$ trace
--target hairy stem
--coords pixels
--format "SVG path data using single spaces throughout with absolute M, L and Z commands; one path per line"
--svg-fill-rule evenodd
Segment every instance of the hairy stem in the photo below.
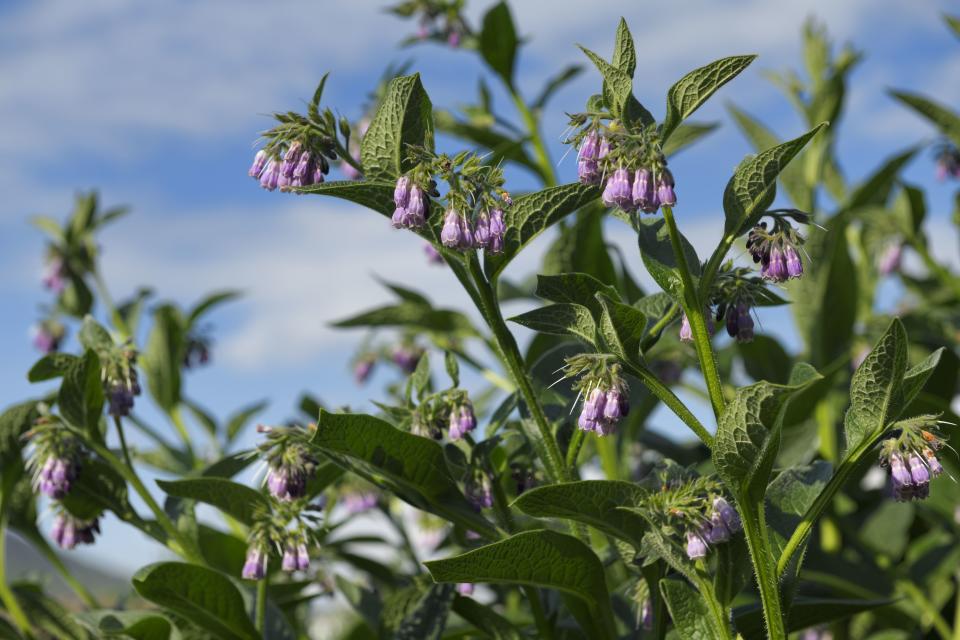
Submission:
M 579 428 L 575 428 L 568 447 L 566 457 L 566 466 L 571 469 L 575 468 L 577 465 L 577 459 L 585 439 L 585 432 Z
M 643 340 L 641 344 L 641 353 L 652 347 L 659 338 L 661 333 L 676 317 L 680 309 L 680 305 L 674 303 L 668 310 L 651 328 L 647 335 Z
M 698 579 L 696 585 L 702 595 L 710 613 L 712 624 L 720 639 L 727 640 L 731 640 L 732 636 L 729 620 L 730 620 L 729 612 L 722 606 L 717 597 L 711 578 L 707 572 L 706 568 L 702 562 L 697 562 L 697 575 Z
M 708 448 L 713 448 L 713 437 L 696 417 L 676 395 L 647 369 L 635 365 L 627 361 L 623 361 L 624 369 L 641 380 L 646 387 L 693 431 Z
M 710 335 L 705 321 L 703 305 L 692 277 L 689 265 L 686 258 L 671 207 L 662 207 L 676 261 L 680 271 L 683 284 L 684 310 L 690 323 L 694 339 L 694 344 L 715 415 L 718 420 L 725 407 L 722 383 L 719 376 L 716 359 L 710 340 Z
M 255 616 L 255 625 L 258 632 L 263 636 L 265 629 L 266 604 L 268 585 L 268 576 L 264 576 L 257 584 Z
M 506 324 L 501 313 L 493 287 L 487 280 L 475 256 L 470 257 L 469 267 L 482 303 L 480 310 L 492 331 L 503 361 L 510 373 L 537 427 L 542 445 L 545 469 L 552 482 L 557 482 L 567 478 L 563 457 L 540 402 L 527 375 L 521 354 L 515 339 Z
M 767 528 L 763 505 L 755 506 L 746 500 L 737 502 L 741 512 L 744 530 L 752 564 L 755 572 L 768 634 L 770 640 L 786 640 L 787 636 L 780 598 L 779 585 L 773 554 L 767 535 Z

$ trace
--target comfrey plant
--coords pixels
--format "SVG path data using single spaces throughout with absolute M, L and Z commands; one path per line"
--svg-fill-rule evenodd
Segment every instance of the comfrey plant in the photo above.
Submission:
M 654 116 L 655 97 L 632 91 L 641 58 L 625 21 L 617 26 L 611 58 L 582 49 L 596 70 L 596 92 L 568 105 L 570 164 L 554 164 L 543 133 L 543 109 L 582 67 L 564 69 L 531 101 L 520 92 L 515 71 L 523 46 L 506 3 L 496 4 L 473 26 L 461 1 L 413 0 L 390 10 L 415 22 L 408 44 L 435 42 L 481 58 L 487 69 L 477 101 L 454 112 L 433 107 L 418 75 L 391 69 L 353 119 L 324 104 L 325 75 L 303 113 L 278 113 L 253 157 L 251 188 L 343 198 L 381 214 L 384 234 L 419 235 L 413 250 L 462 286 L 475 310 L 443 309 L 407 283 L 384 282 L 397 300 L 335 324 L 370 329 L 349 366 L 357 384 L 385 383 L 372 414 L 326 407 L 307 394 L 286 423 L 248 428 L 266 405 L 255 401 L 220 421 L 189 395 L 191 370 L 216 360 L 208 313 L 236 294 L 217 292 L 189 308 L 152 300 L 148 289 L 115 304 L 99 271 L 98 231 L 123 210 L 101 211 L 94 196 L 82 196 L 69 220 L 36 219 L 49 238 L 41 283 L 52 298 L 33 334 L 43 356 L 29 372 L 30 381 L 57 384 L 0 415 L 0 534 L 10 527 L 46 555 L 83 602 L 84 612 L 69 612 L 36 586 L 0 580 L 0 629 L 12 637 L 291 638 L 619 638 L 956 637 L 960 573 L 955 401 L 959 374 L 960 278 L 930 253 L 924 192 L 900 176 L 921 146 L 898 152 L 858 182 L 848 182 L 836 152 L 849 74 L 861 58 L 851 47 L 835 52 L 822 28 L 811 22 L 804 30 L 805 72 L 773 76 L 807 125 L 805 134 L 780 137 L 734 105 L 727 110 L 757 152 L 739 163 L 717 200 L 724 230 L 704 259 L 681 232 L 683 198 L 706 187 L 674 157 L 717 126 L 688 120 L 716 91 L 749 67 L 754 56 L 730 56 L 694 70 L 667 89 L 665 108 Z M 73 576 L 54 549 L 96 544 L 101 531 L 129 525 L 178 557 L 141 568 L 131 580 L 138 599 L 110 602 Z M 943 137 L 932 146 L 939 172 L 954 178 L 960 116 L 928 98 L 897 91 L 893 95 L 935 124 Z M 535 281 L 509 271 L 514 259 L 542 234 L 551 236 Z M 795 312 L 796 337 L 782 344 L 776 337 L 788 311 Z M 636 255 L 610 248 L 613 234 L 636 240 Z M 516 114 L 494 110 L 494 98 L 509 97 Z M 632 274 L 642 264 L 653 285 L 642 288 Z M 506 301 L 528 309 L 505 319 Z M 898 299 L 877 299 L 895 280 Z M 147 484 L 145 467 L 168 478 Z M 200 503 L 223 517 L 197 517 Z

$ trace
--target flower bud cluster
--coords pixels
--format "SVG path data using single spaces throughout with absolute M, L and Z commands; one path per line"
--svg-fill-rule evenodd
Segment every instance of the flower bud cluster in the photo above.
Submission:
M 279 151 L 272 155 L 264 149 L 258 151 L 248 172 L 249 176 L 258 180 L 262 188 L 272 191 L 278 188 L 283 192 L 325 182 L 325 176 L 329 171 L 329 162 L 322 152 L 308 150 L 302 142 L 296 140 L 287 145 L 283 151 Z
M 648 142 L 645 135 L 635 136 L 625 131 L 618 123 L 614 122 L 605 130 L 595 123 L 570 140 L 571 144 L 579 141 L 578 164 L 578 178 L 582 184 L 603 185 L 602 200 L 607 207 L 617 207 L 627 212 L 655 213 L 662 206 L 672 206 L 676 205 L 675 181 L 657 144 Z
M 134 367 L 137 360 L 137 352 L 132 348 L 124 347 L 116 354 L 108 353 L 105 360 L 101 354 L 102 368 L 102 377 L 109 413 L 115 417 L 128 416 L 134 405 L 134 400 L 141 392 L 137 371 Z
M 787 220 L 787 217 L 802 223 L 808 222 L 810 216 L 795 210 L 778 210 L 766 212 L 773 220 L 772 227 L 768 230 L 767 222 L 759 222 L 749 233 L 745 244 L 755 263 L 761 264 L 761 276 L 765 279 L 777 283 L 802 277 L 804 269 L 799 250 L 805 240 Z
M 705 512 L 699 522 L 692 523 L 686 534 L 686 554 L 691 560 L 706 557 L 710 546 L 729 541 L 733 535 L 742 530 L 742 522 L 734 507 L 721 496 L 712 497 L 710 512 Z
M 462 12 L 463 2 L 455 0 L 406 0 L 388 8 L 388 11 L 405 18 L 417 18 L 418 26 L 415 39 L 420 41 L 431 40 L 441 41 L 453 48 L 460 48 L 463 38 L 471 35 L 471 31 Z
M 45 354 L 49 354 L 58 351 L 62 342 L 66 335 L 66 327 L 55 318 L 47 318 L 37 323 L 32 329 L 33 343 L 34 347 Z
M 565 377 L 580 377 L 573 385 L 574 390 L 579 391 L 579 397 L 583 397 L 583 403 L 577 424 L 582 431 L 593 432 L 600 436 L 610 435 L 615 431 L 616 427 L 630 412 L 629 387 L 620 374 L 620 365 L 610 362 L 606 356 L 596 356 L 585 354 L 566 359 Z
M 32 450 L 28 465 L 31 471 L 35 490 L 52 499 L 59 500 L 68 495 L 79 475 L 85 457 L 85 453 L 79 441 L 71 434 L 53 417 L 43 415 L 29 433 Z
M 492 507 L 494 502 L 491 480 L 487 473 L 479 469 L 474 469 L 470 474 L 465 485 L 465 496 L 470 503 L 477 512 Z
M 960 151 L 954 146 L 945 142 L 936 149 L 936 175 L 939 180 L 944 180 L 948 178 L 956 179 L 960 179 Z
M 95 541 L 95 536 L 100 533 L 99 519 L 95 517 L 88 520 L 83 520 L 70 515 L 66 510 L 62 510 L 56 515 L 51 532 L 51 536 L 56 544 L 62 549 L 71 550 L 79 544 L 93 545 Z
M 285 503 L 305 498 L 308 482 L 313 475 L 318 463 L 315 457 L 310 452 L 306 444 L 308 435 L 304 430 L 296 427 L 282 428 L 259 427 L 258 430 L 267 434 L 267 441 L 258 447 L 260 454 L 266 461 L 268 469 L 265 479 L 266 486 L 273 497 Z
M 440 440 L 443 436 L 443 430 L 447 428 L 447 435 L 450 441 L 459 441 L 477 428 L 477 420 L 473 405 L 466 391 L 457 388 L 453 388 L 425 397 L 413 412 L 413 431 L 422 435 Z
M 880 465 L 889 469 L 893 496 L 896 501 L 922 500 L 928 498 L 930 481 L 942 473 L 943 469 L 936 452 L 944 446 L 944 441 L 937 431 L 937 416 L 925 415 L 898 423 L 899 432 L 896 436 L 884 440 L 880 447 Z

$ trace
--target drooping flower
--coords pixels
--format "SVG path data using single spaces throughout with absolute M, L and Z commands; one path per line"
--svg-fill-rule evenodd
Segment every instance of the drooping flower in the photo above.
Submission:
M 441 232 L 441 243 L 448 248 L 459 248 L 462 240 L 462 229 L 458 212 L 453 209 L 448 209 L 445 214 L 443 226 Z
M 62 456 L 51 455 L 46 458 L 36 474 L 35 485 L 38 490 L 48 497 L 59 500 L 65 497 L 70 491 L 79 474 L 79 461 L 76 457 L 65 452 Z
M 717 544 L 728 541 L 733 535 L 742 529 L 742 523 L 738 513 L 723 497 L 718 496 L 714 498 L 712 505 L 712 511 L 709 518 L 709 525 L 705 527 L 704 536 L 707 542 L 711 544 Z
M 477 214 L 473 235 L 474 248 L 480 249 L 484 249 L 489 245 L 490 239 L 490 222 L 489 215 L 486 211 L 482 211 Z
M 640 610 L 640 620 L 642 628 L 646 631 L 650 631 L 653 630 L 654 625 L 652 601 L 648 596 L 642 602 Z
M 268 460 L 269 468 L 266 478 L 266 483 L 271 494 L 280 501 L 290 501 L 302 498 L 306 495 L 307 483 L 316 466 L 316 461 L 301 444 L 292 443 L 287 446 L 282 447 Z
M 893 453 L 889 459 L 889 465 L 891 473 L 892 487 L 894 498 L 899 501 L 907 501 L 914 497 L 912 476 L 905 463 L 902 457 L 899 453 Z
M 474 583 L 457 583 L 457 591 L 459 595 L 464 596 L 472 596 L 474 592 Z
M 798 251 L 791 244 L 787 244 L 784 248 L 783 252 L 786 269 L 786 273 L 787 277 L 793 279 L 800 278 L 803 274 L 803 264 Z
M 595 387 L 587 393 L 578 421 L 578 425 L 581 430 L 598 432 L 603 418 L 606 400 L 606 394 L 600 387 Z
M 267 152 L 261 148 L 255 155 L 252 165 L 248 171 L 248 175 L 252 178 L 259 178 L 264 169 L 268 159 Z
M 592 130 L 586 137 L 581 145 L 578 157 L 578 178 L 581 183 L 586 184 L 598 184 L 600 180 L 601 176 L 598 163 L 600 142 L 600 138 L 596 130 Z
M 465 215 L 459 218 L 460 230 L 460 239 L 457 247 L 462 251 L 467 251 L 473 248 L 475 243 L 474 232 L 471 223 Z
M 65 327 L 59 322 L 53 319 L 46 319 L 36 324 L 32 329 L 33 338 L 32 340 L 34 347 L 45 354 L 56 352 L 59 348 L 62 341 L 66 333 Z
M 241 574 L 244 579 L 251 580 L 260 580 L 266 577 L 267 572 L 268 558 L 267 550 L 263 544 L 259 543 L 249 545 Z
M 430 242 L 425 243 L 423 248 L 426 255 L 428 263 L 433 264 L 440 265 L 444 264 L 444 259 L 437 249 Z
M 272 191 L 277 188 L 280 175 L 280 165 L 274 158 L 270 158 L 260 175 L 260 186 L 268 191 Z
M 633 204 L 632 188 L 630 170 L 620 167 L 614 171 L 612 175 L 608 177 L 606 183 L 602 196 L 602 200 L 605 206 L 610 207 L 618 207 L 626 211 L 632 210 Z
M 911 453 L 907 459 L 913 486 L 913 497 L 921 500 L 927 498 L 929 494 L 930 472 L 925 461 L 920 456 L 915 453 Z
M 726 312 L 726 329 L 729 336 L 736 339 L 737 343 L 746 343 L 751 342 L 754 338 L 754 328 L 755 324 L 751 314 L 751 308 L 746 302 L 741 301 L 734 305 L 728 305 Z
M 604 420 L 610 423 L 617 423 L 628 415 L 630 409 L 628 396 L 621 387 L 615 386 L 606 392 L 604 404 L 603 416 Z
M 451 410 L 449 417 L 449 438 L 454 441 L 459 439 L 476 429 L 477 423 L 472 404 L 468 400 L 458 406 L 454 406 Z
M 493 495 L 490 480 L 484 472 L 475 472 L 466 484 L 465 491 L 465 496 L 476 511 L 493 507 Z
M 67 550 L 73 549 L 79 544 L 85 544 L 90 545 L 94 544 L 96 535 L 100 533 L 99 519 L 83 520 L 76 518 L 65 511 L 60 511 L 55 520 L 51 532 L 51 537 L 60 548 Z
M 106 375 L 105 386 L 105 394 L 108 404 L 108 411 L 112 416 L 119 417 L 127 416 L 134 405 L 135 397 L 141 394 L 141 388 L 136 370 L 133 365 L 136 361 L 136 353 L 128 350 L 124 355 L 125 360 L 110 373 Z
M 694 560 L 706 557 L 708 550 L 708 546 L 702 535 L 698 532 L 689 531 L 686 535 L 686 554 L 690 560 Z
M 281 569 L 285 572 L 292 573 L 298 571 L 306 571 L 310 565 L 310 560 L 309 553 L 303 533 L 288 538 L 284 546 L 281 563 Z M 261 578 L 265 576 L 266 566 L 264 562 L 264 572 Z M 247 578 L 250 579 L 261 579 L 259 578 Z
M 408 203 L 406 207 L 408 212 L 407 221 L 407 227 L 413 229 L 420 229 L 426 223 L 426 209 L 425 196 L 423 190 L 417 185 L 413 185 L 410 189 Z
M 415 370 L 423 353 L 422 349 L 412 345 L 401 344 L 394 349 L 391 355 L 392 361 L 404 372 L 410 374 Z
M 489 230 L 489 242 L 487 246 L 487 251 L 492 254 L 498 254 L 503 251 L 504 239 L 504 235 L 506 229 L 502 210 L 497 208 L 490 211 Z
M 363 384 L 369 379 L 375 367 L 376 359 L 372 356 L 365 356 L 355 363 L 353 372 L 354 374 L 354 378 L 357 384 Z
M 654 213 L 658 210 L 660 202 L 654 184 L 652 173 L 647 168 L 641 168 L 636 172 L 632 188 L 632 201 L 634 207 L 646 213 Z
M 882 254 L 878 262 L 878 271 L 881 276 L 887 276 L 899 270 L 902 262 L 902 252 L 903 248 L 902 243 L 894 242 L 889 245 Z
M 656 181 L 656 194 L 660 205 L 672 207 L 676 204 L 676 196 L 674 190 L 675 183 L 671 172 L 665 167 L 659 171 Z
M 405 208 L 409 204 L 410 198 L 411 181 L 409 177 L 405 175 L 401 175 L 398 179 L 395 185 L 394 196 L 394 204 L 399 208 Z

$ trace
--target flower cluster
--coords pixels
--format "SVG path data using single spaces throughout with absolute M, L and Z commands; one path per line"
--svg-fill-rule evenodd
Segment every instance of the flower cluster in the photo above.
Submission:
M 424 397 L 414 411 L 412 418 L 414 432 L 435 439 L 443 438 L 443 430 L 447 428 L 447 436 L 452 441 L 460 440 L 475 429 L 477 425 L 477 420 L 472 403 L 467 393 L 461 389 L 454 388 Z
M 476 511 L 491 508 L 494 502 L 493 497 L 493 492 L 490 478 L 488 474 L 478 469 L 474 469 L 471 473 L 465 485 L 465 495 L 467 499 Z
M 712 500 L 710 513 L 691 525 L 686 534 L 686 553 L 691 560 L 706 557 L 710 546 L 726 542 L 735 534 L 742 529 L 742 522 L 736 510 L 721 496 L 715 496 Z
M 577 425 L 582 431 L 593 432 L 600 436 L 612 435 L 617 425 L 629 414 L 629 387 L 620 374 L 620 365 L 610 363 L 607 357 L 582 354 L 567 359 L 564 369 L 564 377 L 580 376 L 574 387 L 584 399 Z
M 458 48 L 463 38 L 470 35 L 471 31 L 461 11 L 464 2 L 456 0 L 406 0 L 387 9 L 395 14 L 407 18 L 418 16 L 418 26 L 415 39 L 420 41 L 431 40 L 443 41 L 452 48 Z
M 34 449 L 30 462 L 33 474 L 33 484 L 36 490 L 53 499 L 60 500 L 68 495 L 79 475 L 83 459 L 83 451 L 77 439 L 63 430 L 55 423 L 41 423 L 34 428 L 32 442 Z
M 468 399 L 464 399 L 459 405 L 453 405 L 450 410 L 448 435 L 450 439 L 454 441 L 462 438 L 475 429 L 477 425 L 477 421 L 472 404 Z
M 257 431 L 267 434 L 267 441 L 257 448 L 266 461 L 268 469 L 265 479 L 266 485 L 271 495 L 278 500 L 288 502 L 301 499 L 306 496 L 307 484 L 316 469 L 317 461 L 310 453 L 306 445 L 307 433 L 298 428 L 273 428 L 260 425 Z
M 578 178 L 582 184 L 603 185 L 602 202 L 609 207 L 617 207 L 628 212 L 654 213 L 662 206 L 672 206 L 676 205 L 675 182 L 657 143 L 648 142 L 645 136 L 632 136 L 615 122 L 603 133 L 598 126 L 592 126 L 571 140 L 579 140 L 578 165 Z M 574 122 L 581 121 L 574 115 Z
M 262 188 L 272 191 L 278 188 L 283 192 L 324 182 L 324 177 L 329 171 L 329 164 L 326 157 L 321 153 L 307 149 L 302 142 L 294 140 L 282 151 L 271 155 L 265 148 L 258 151 L 248 172 L 249 176 L 258 180 Z
M 442 244 L 448 248 L 459 251 L 467 251 L 475 249 L 484 250 L 492 254 L 502 253 L 504 234 L 506 229 L 503 216 L 503 210 L 499 208 L 478 211 L 471 220 L 469 216 L 461 213 L 455 209 L 451 208 L 444 213 L 444 221 L 440 237 Z
M 52 353 L 58 351 L 63 340 L 66 334 L 66 328 L 62 323 L 53 318 L 47 318 L 34 325 L 32 330 L 33 340 L 33 344 L 37 349 L 45 354 Z
M 792 278 L 800 278 L 803 274 L 804 269 L 799 250 L 805 240 L 787 220 L 788 217 L 801 223 L 807 223 L 810 216 L 795 210 L 777 210 L 766 212 L 773 220 L 772 226 L 769 230 L 766 222 L 759 222 L 748 234 L 746 246 L 754 262 L 761 264 L 761 275 L 764 279 L 774 282 L 783 282 Z
M 292 573 L 298 571 L 306 571 L 310 565 L 310 558 L 305 535 L 301 532 L 297 532 L 289 535 L 284 544 L 281 562 L 281 569 L 286 572 Z
M 898 423 L 899 432 L 893 437 L 884 440 L 880 447 L 880 465 L 890 469 L 893 498 L 898 501 L 922 500 L 928 497 L 930 480 L 943 473 L 943 468 L 935 453 L 945 444 L 937 432 L 937 416 L 925 415 Z
M 429 207 L 429 198 L 424 189 L 408 175 L 400 176 L 395 184 L 394 197 L 395 210 L 392 216 L 392 223 L 395 228 L 405 228 L 415 230 L 422 228 L 426 223 L 426 217 Z M 430 191 L 435 190 L 435 185 L 431 184 L 425 190 Z
M 123 348 L 117 357 L 108 357 L 103 366 L 102 377 L 110 414 L 115 417 L 127 416 L 133 407 L 135 397 L 141 394 L 141 388 L 135 366 L 137 359 L 137 352 L 131 348 Z

